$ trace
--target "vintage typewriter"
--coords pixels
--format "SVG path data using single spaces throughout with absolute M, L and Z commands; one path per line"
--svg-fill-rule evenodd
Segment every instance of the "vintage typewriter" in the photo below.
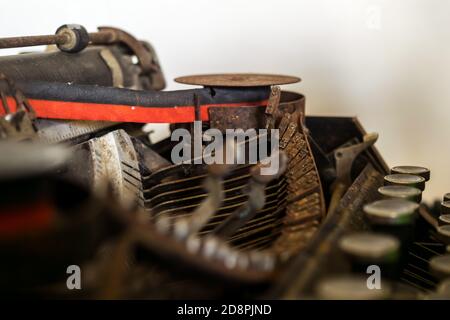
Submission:
M 53 35 L 0 38 L 0 48 L 46 45 L 47 50 L 0 57 L 0 186 L 0 293 L 16 297 L 109 299 L 208 299 L 229 297 L 283 299 L 445 299 L 450 297 L 450 194 L 431 207 L 420 202 L 430 174 L 427 168 L 407 164 L 389 168 L 374 146 L 379 135 L 365 132 L 357 118 L 305 116 L 305 97 L 299 93 L 281 90 L 283 85 L 300 81 L 297 77 L 265 74 L 217 74 L 180 77 L 177 82 L 198 87 L 175 91 L 164 91 L 165 81 L 159 60 L 152 46 L 117 28 L 103 27 L 90 34 L 80 25 L 63 25 Z M 234 163 L 206 163 L 199 160 L 209 145 L 201 138 L 206 131 L 225 136 L 230 129 L 253 134 L 233 143 L 216 141 L 215 157 L 229 150 L 243 150 L 244 157 Z M 170 123 L 171 136 L 155 142 L 147 128 L 147 123 Z M 190 151 L 183 161 L 174 163 L 172 155 L 177 146 Z M 252 153 L 252 141 L 262 139 L 267 152 Z M 174 137 L 175 132 L 188 133 L 192 139 L 180 144 Z M 263 173 L 271 161 L 278 163 L 278 170 L 269 174 Z M 276 139 L 278 147 L 275 151 L 271 142 L 263 137 Z M 78 269 L 81 279 L 73 278 Z

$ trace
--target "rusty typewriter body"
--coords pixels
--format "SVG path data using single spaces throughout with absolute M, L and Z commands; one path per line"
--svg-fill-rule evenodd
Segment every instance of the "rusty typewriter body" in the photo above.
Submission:
M 0 48 L 48 45 L 48 50 L 0 57 L 1 116 L 0 121 L 0 251 L 3 261 L 0 267 L 0 293 L 19 297 L 71 298 L 145 298 L 220 298 L 227 297 L 291 299 L 412 299 L 449 297 L 447 246 L 450 237 L 445 218 L 448 198 L 436 209 L 419 203 L 430 171 L 420 167 L 405 166 L 389 169 L 374 146 L 378 135 L 366 133 L 357 118 L 305 116 L 305 97 L 299 93 L 281 90 L 283 85 L 300 81 L 297 77 L 261 74 L 223 74 L 180 77 L 175 81 L 203 88 L 167 91 L 160 63 L 152 46 L 117 28 L 103 27 L 91 34 L 79 25 L 64 25 L 53 35 L 0 39 Z M 194 154 L 189 161 L 174 164 L 170 154 L 178 143 L 169 137 L 154 143 L 145 129 L 145 123 L 170 123 L 170 132 L 180 129 L 193 135 L 212 129 L 225 135 L 228 129 L 253 130 L 258 134 L 240 142 L 248 157 L 236 165 L 196 163 Z M 250 162 L 248 158 L 252 139 L 259 139 L 262 133 L 278 132 L 279 150 Z M 372 290 L 366 286 L 370 266 L 380 266 L 382 290 Z M 82 290 L 69 289 L 68 270 L 72 266 L 80 267 Z M 279 171 L 268 175 L 262 174 L 268 159 L 280 161 Z M 223 143 L 222 148 L 236 148 Z

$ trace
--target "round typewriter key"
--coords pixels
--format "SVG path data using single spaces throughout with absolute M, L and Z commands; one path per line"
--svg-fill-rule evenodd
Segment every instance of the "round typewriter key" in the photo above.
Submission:
M 377 264 L 383 271 L 383 275 L 389 278 L 393 278 L 397 275 L 399 270 L 396 266 L 399 259 L 400 251 L 400 244 L 398 239 L 392 236 L 385 234 L 362 232 L 345 235 L 339 241 L 339 247 L 349 259 L 351 263 L 352 271 L 357 273 L 366 274 L 368 265 Z
M 386 200 L 380 200 L 364 206 L 364 211 L 373 231 L 379 233 L 388 234 L 398 239 L 400 243 L 399 258 L 398 266 L 393 269 L 398 270 L 405 263 L 407 256 L 407 249 L 410 243 L 412 242 L 414 234 L 415 222 L 417 215 L 417 211 L 419 204 L 411 201 L 400 199 L 390 199 Z
M 364 206 L 364 211 L 370 222 L 374 224 L 391 225 L 400 225 L 411 224 L 415 221 L 416 215 L 416 211 L 420 205 L 411 201 L 400 199 L 388 199 L 386 200 L 380 200 Z
M 446 251 L 450 253 L 450 245 L 448 245 L 447 244 Z
M 444 279 L 450 277 L 450 254 L 445 254 L 447 255 L 438 256 L 431 259 L 429 263 L 430 267 L 430 269 L 435 276 L 441 279 Z
M 446 193 L 443 197 L 443 201 L 445 202 L 446 201 L 450 201 L 450 193 Z
M 450 225 L 442 225 L 444 226 L 439 226 L 437 229 L 438 236 L 440 239 L 441 240 L 448 245 L 450 244 Z
M 417 175 L 405 174 L 392 174 L 384 177 L 385 186 L 386 185 L 398 185 L 414 187 L 420 189 L 422 192 L 425 188 L 425 179 L 422 177 Z
M 440 215 L 438 218 L 439 225 L 450 225 L 450 214 L 443 214 L 445 215 Z
M 450 297 L 450 278 L 444 279 L 446 280 L 441 281 L 437 287 L 437 293 L 441 294 L 445 294 L 446 296 Z
M 418 166 L 396 166 L 391 169 L 391 174 L 404 174 L 417 175 L 422 177 L 426 180 L 424 181 L 429 181 L 430 177 L 430 170 L 426 168 Z
M 390 294 L 390 286 L 384 283 L 382 284 L 381 289 L 374 290 L 369 288 L 367 284 L 367 277 L 352 275 L 342 275 L 323 279 L 319 282 L 316 288 L 316 293 L 319 298 L 325 300 L 376 300 L 387 299 Z
M 408 200 L 419 203 L 421 200 L 422 196 L 422 192 L 418 189 L 413 187 L 397 185 L 391 185 L 387 186 L 379 187 L 378 192 L 385 197 L 390 198 L 397 198 L 401 199 Z
M 397 257 L 400 244 L 398 240 L 392 236 L 372 233 L 361 233 L 363 232 L 347 235 L 342 237 L 339 242 L 339 248 L 345 253 L 355 259 L 368 262 L 382 262 L 395 260 Z
M 442 215 L 450 214 L 450 201 L 445 201 L 441 202 L 440 210 Z

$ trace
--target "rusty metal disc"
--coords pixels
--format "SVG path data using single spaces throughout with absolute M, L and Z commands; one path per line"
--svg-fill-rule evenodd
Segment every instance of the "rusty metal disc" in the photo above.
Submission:
M 289 84 L 300 82 L 300 78 L 291 76 L 266 74 L 236 73 L 231 74 L 213 74 L 195 75 L 179 77 L 175 79 L 176 82 L 184 84 L 221 87 L 252 87 L 267 86 Z

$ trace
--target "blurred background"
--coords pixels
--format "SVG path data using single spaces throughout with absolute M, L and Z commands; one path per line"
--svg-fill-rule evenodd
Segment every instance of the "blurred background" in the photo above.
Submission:
M 10 0 L 2 2 L 0 13 L 0 37 L 41 34 L 52 34 L 58 26 L 68 23 L 83 24 L 90 32 L 100 25 L 110 25 L 125 29 L 140 39 L 148 40 L 156 49 L 168 83 L 167 89 L 187 88 L 172 81 L 177 76 L 202 73 L 240 72 L 276 73 L 300 76 L 303 82 L 285 88 L 298 91 L 306 96 L 308 114 L 320 115 L 357 116 L 367 130 L 379 132 L 378 148 L 389 165 L 421 165 L 431 168 L 432 177 L 423 196 L 429 201 L 450 191 L 450 68 L 450 2 L 446 0 L 287 0 L 268 1 L 216 0 L 160 0 L 144 1 L 90 0 L 64 1 L 44 0 L 36 1 Z M 0 54 L 15 53 L 19 50 L 4 50 Z M 159 134 L 165 134 L 164 126 L 158 125 Z

